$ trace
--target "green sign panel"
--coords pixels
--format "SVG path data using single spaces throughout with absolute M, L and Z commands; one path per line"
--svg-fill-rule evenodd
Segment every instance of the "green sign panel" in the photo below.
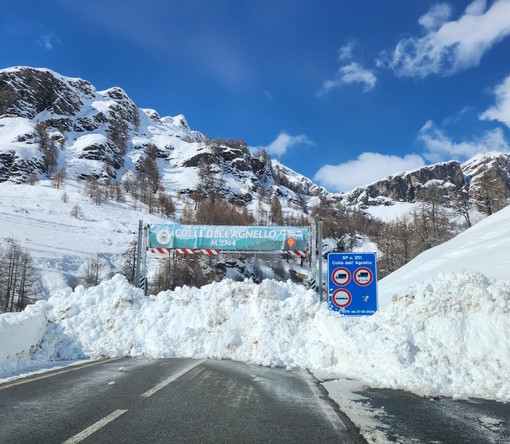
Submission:
M 308 229 L 301 227 L 264 227 L 242 226 L 214 226 L 192 225 L 154 225 L 149 228 L 150 248 L 191 249 L 209 249 L 233 251 L 267 251 L 290 250 L 307 250 L 308 240 Z

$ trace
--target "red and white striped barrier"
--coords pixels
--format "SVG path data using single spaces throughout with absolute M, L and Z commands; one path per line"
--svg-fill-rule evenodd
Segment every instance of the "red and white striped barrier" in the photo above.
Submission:
M 171 249 L 167 248 L 152 248 L 151 247 L 150 252 L 154 254 L 157 253 L 163 254 L 170 253 L 171 251 Z
M 299 257 L 306 257 L 307 255 L 307 251 L 305 250 L 291 250 L 287 252 L 290 256 Z
M 169 248 L 150 248 L 150 253 L 168 254 L 172 252 L 173 251 L 177 254 L 194 254 L 196 250 L 192 249 L 177 249 L 173 250 Z
M 157 253 L 162 254 L 168 254 L 173 251 L 177 254 L 195 254 L 195 252 L 199 253 L 203 255 L 219 255 L 220 251 L 216 249 L 202 249 L 198 250 L 192 249 L 177 249 L 173 250 L 168 248 L 150 248 L 150 253 L 155 254 Z M 289 256 L 298 257 L 307 257 L 307 250 L 288 250 L 287 252 Z
M 194 254 L 195 252 L 195 250 L 193 249 L 175 249 L 175 253 L 178 254 Z
M 205 255 L 219 255 L 219 250 L 203 249 L 201 249 L 200 252 L 200 254 Z

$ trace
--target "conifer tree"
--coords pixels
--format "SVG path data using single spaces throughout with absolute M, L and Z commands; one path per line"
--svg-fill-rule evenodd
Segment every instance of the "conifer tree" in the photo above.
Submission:
M 270 219 L 272 224 L 275 225 L 283 225 L 283 216 L 281 204 L 278 198 L 279 197 L 274 196 L 271 198 L 270 213 Z

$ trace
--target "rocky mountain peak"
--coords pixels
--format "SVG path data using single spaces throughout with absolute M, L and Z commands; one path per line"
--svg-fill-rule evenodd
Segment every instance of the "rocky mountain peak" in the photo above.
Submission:
M 160 116 L 158 112 L 156 110 L 152 109 L 145 108 L 140 110 L 148 117 L 153 120 L 157 122 L 160 120 Z
M 463 171 L 458 161 L 450 161 L 435 164 L 430 166 L 426 166 L 410 172 L 405 172 L 393 175 L 369 185 L 357 188 L 349 192 L 341 194 L 340 200 L 345 203 L 351 205 L 371 206 L 376 205 L 388 205 L 392 202 L 406 202 L 413 203 L 419 200 L 419 191 L 425 187 L 432 181 L 439 185 L 445 190 L 445 194 L 449 193 L 453 190 L 458 190 L 462 188 L 466 185 Z
M 64 77 L 50 70 L 25 67 L 16 67 L 8 69 L 0 70 L 0 116 L 11 117 L 22 117 L 33 119 L 40 113 L 47 112 L 58 116 L 73 115 L 83 106 L 82 97 L 91 97 L 95 91 L 91 84 L 83 80 Z

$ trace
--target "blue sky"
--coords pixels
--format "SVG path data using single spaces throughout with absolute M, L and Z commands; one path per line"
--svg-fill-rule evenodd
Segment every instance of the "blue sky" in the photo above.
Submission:
M 86 78 L 99 90 L 120 85 L 139 107 L 154 108 L 162 115 L 184 114 L 191 128 L 216 137 L 244 139 L 251 147 L 264 147 L 276 159 L 333 191 L 347 190 L 394 173 L 449 159 L 464 161 L 477 153 L 492 150 L 510 152 L 510 0 L 437 2 L 424 0 L 313 0 L 230 0 L 143 1 L 123 0 L 30 0 L 4 3 L 0 20 L 0 67 L 23 65 L 50 68 L 66 76 Z

